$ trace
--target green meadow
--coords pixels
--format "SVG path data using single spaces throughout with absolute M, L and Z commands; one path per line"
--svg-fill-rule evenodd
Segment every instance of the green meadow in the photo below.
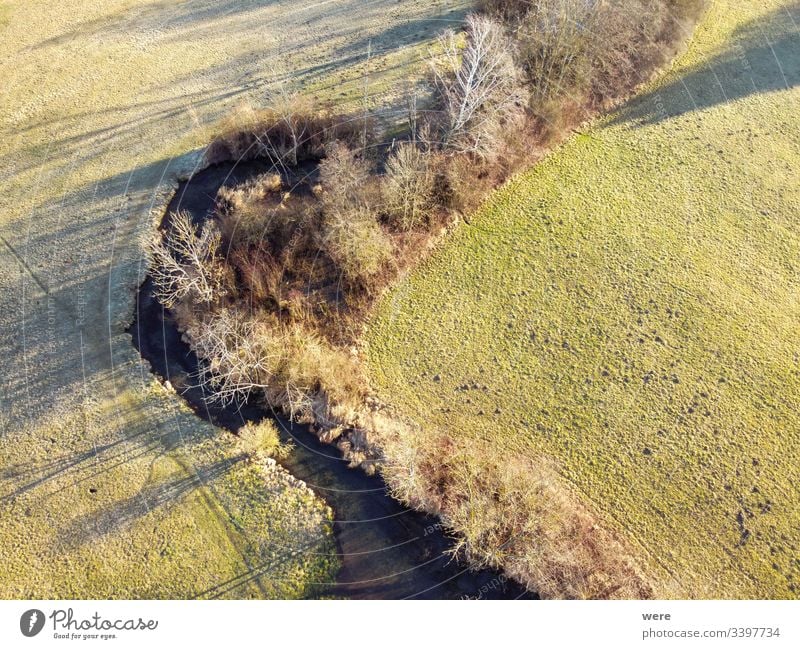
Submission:
M 800 4 L 783 0 L 735 2 L 715 1 L 687 49 L 674 65 L 630 102 L 576 134 L 536 166 L 498 189 L 478 212 L 384 298 L 370 323 L 366 341 L 371 379 L 380 396 L 413 422 L 447 431 L 458 444 L 487 439 L 501 452 L 554 459 L 564 480 L 602 520 L 635 547 L 664 597 L 747 598 L 796 598 L 800 593 L 800 124 Z

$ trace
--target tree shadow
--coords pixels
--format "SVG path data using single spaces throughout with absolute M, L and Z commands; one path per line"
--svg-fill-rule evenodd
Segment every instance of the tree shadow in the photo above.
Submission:
M 91 38 L 105 35 L 135 32 L 154 33 L 190 29 L 209 24 L 275 4 L 279 0 L 190 0 L 176 3 L 172 0 L 162 0 L 145 6 L 134 6 L 122 9 L 117 12 L 81 22 L 71 30 L 50 38 L 45 39 L 34 45 L 32 49 L 62 46 L 79 38 Z
M 88 516 L 76 519 L 60 532 L 62 542 L 66 548 L 73 549 L 126 529 L 143 517 L 155 510 L 176 504 L 185 496 L 208 485 L 231 471 L 237 464 L 245 459 L 244 454 L 233 457 L 221 459 L 209 465 L 199 467 L 193 472 L 158 483 L 146 486 L 133 496 L 115 502 L 110 506 L 95 512 Z
M 640 126 L 653 124 L 694 111 L 700 111 L 714 106 L 733 102 L 752 95 L 788 90 L 800 84 L 800 1 L 770 13 L 736 29 L 722 50 L 685 71 L 672 81 L 634 99 L 619 114 L 611 123 L 629 123 Z
M 172 417 L 165 418 L 165 426 L 154 428 L 148 420 L 136 425 L 128 425 L 122 433 L 88 447 L 79 448 L 42 461 L 31 460 L 4 464 L 0 474 L 0 504 L 12 502 L 19 497 L 49 485 L 57 486 L 40 495 L 38 499 L 47 498 L 83 485 L 94 485 L 104 475 L 128 464 L 148 458 L 154 458 L 179 448 L 186 452 L 195 445 L 208 439 L 208 435 L 199 427 L 183 430 L 176 436 L 173 431 L 180 430 L 179 413 L 175 413 Z M 118 409 L 115 415 L 128 421 L 134 421 L 138 412 Z M 58 441 L 53 438 L 48 441 L 54 448 Z

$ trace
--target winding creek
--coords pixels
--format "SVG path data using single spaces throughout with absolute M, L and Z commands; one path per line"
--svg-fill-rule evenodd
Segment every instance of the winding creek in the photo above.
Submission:
M 193 384 L 191 378 L 198 365 L 198 360 L 176 329 L 170 315 L 154 297 L 149 277 L 139 289 L 135 319 L 130 329 L 134 344 L 155 373 L 172 384 L 197 415 L 218 426 L 234 431 L 248 420 L 260 420 L 267 414 L 276 420 L 285 440 L 291 440 L 296 448 L 280 463 L 297 478 L 304 481 L 331 506 L 335 514 L 334 532 L 341 561 L 335 584 L 324 594 L 337 597 L 398 599 L 407 598 L 438 599 L 470 598 L 493 599 L 533 598 L 532 594 L 492 570 L 471 571 L 463 564 L 453 560 L 447 552 L 454 545 L 435 518 L 406 508 L 389 496 L 383 479 L 349 468 L 336 448 L 321 443 L 311 431 L 257 405 L 210 407 L 204 400 L 201 388 Z M 187 210 L 198 223 L 213 212 L 215 195 L 221 186 L 237 184 L 267 170 L 267 162 L 253 161 L 239 164 L 227 163 L 207 168 L 181 183 L 164 216 L 179 210 Z

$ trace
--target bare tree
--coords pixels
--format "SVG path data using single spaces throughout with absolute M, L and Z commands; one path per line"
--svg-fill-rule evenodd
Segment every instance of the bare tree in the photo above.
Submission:
M 154 282 L 156 295 L 166 307 L 171 308 L 184 299 L 189 298 L 200 303 L 211 303 L 215 298 L 220 288 L 222 272 L 221 267 L 216 257 L 220 246 L 220 234 L 215 222 L 207 221 L 198 229 L 194 225 L 190 214 L 182 211 L 172 216 L 170 227 L 164 235 L 157 231 L 148 241 L 146 247 L 151 259 L 151 276 Z
M 204 364 L 198 375 L 205 392 L 207 401 L 225 404 L 245 402 L 254 391 L 263 393 L 271 384 L 275 369 L 283 356 L 283 343 L 276 334 L 277 329 L 268 330 L 255 319 L 237 311 L 225 309 L 214 314 L 207 320 L 199 321 L 188 328 L 187 333 L 192 343 L 192 348 Z
M 520 82 L 520 75 L 513 56 L 514 44 L 498 21 L 486 16 L 470 15 L 466 21 L 466 43 L 462 50 L 457 35 L 450 29 L 440 36 L 439 42 L 442 53 L 432 60 L 435 89 L 443 104 L 445 123 L 442 140 L 446 147 L 461 151 L 482 154 L 491 149 L 498 124 L 522 111 L 523 93 Z
M 539 103 L 570 92 L 589 76 L 594 49 L 602 46 L 594 42 L 598 26 L 597 21 L 600 14 L 600 0 L 535 0 L 530 2 L 528 10 L 519 20 L 516 34 L 519 44 L 519 57 L 532 89 L 531 97 L 535 107 Z
M 312 112 L 310 100 L 291 88 L 286 81 L 287 75 L 285 71 L 276 67 L 273 71 L 274 82 L 267 96 L 270 111 L 274 114 L 275 126 L 259 135 L 259 144 L 263 154 L 281 168 L 286 164 L 290 166 L 297 166 L 299 159 L 298 153 L 311 136 L 309 116 Z
M 406 113 L 406 119 L 409 131 L 411 135 L 412 141 L 416 142 L 419 119 L 418 96 L 417 88 L 409 85 L 406 89 L 405 95 Z
M 399 145 L 387 160 L 384 187 L 384 194 L 388 210 L 392 220 L 405 229 L 412 229 L 427 219 L 434 198 L 434 178 L 430 163 L 430 153 L 422 152 L 415 143 L 407 142 Z

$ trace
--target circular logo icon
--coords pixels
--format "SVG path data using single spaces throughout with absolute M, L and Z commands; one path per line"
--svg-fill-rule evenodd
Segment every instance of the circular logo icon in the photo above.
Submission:
M 45 623 L 45 617 L 43 612 L 37 609 L 30 609 L 22 614 L 20 621 L 20 629 L 23 635 L 27 637 L 32 637 L 37 635 L 42 629 Z

